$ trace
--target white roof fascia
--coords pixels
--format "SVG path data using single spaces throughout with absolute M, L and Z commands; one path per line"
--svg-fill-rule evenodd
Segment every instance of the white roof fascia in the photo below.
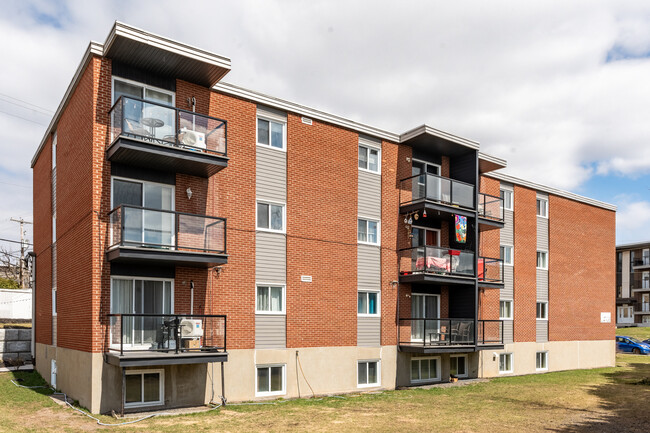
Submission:
M 452 142 L 462 145 L 474 150 L 479 150 L 480 146 L 478 142 L 448 133 L 431 127 L 427 125 L 422 125 L 412 129 L 404 133 L 399 136 L 399 142 L 402 143 L 419 135 L 424 134 L 428 134 Z
M 202 62 L 209 63 L 224 68 L 231 69 L 231 60 L 227 58 L 183 43 L 151 33 L 141 29 L 116 21 L 104 44 L 104 51 L 108 52 L 116 37 L 120 36 L 173 53 L 198 60 Z
M 93 55 L 103 56 L 103 48 L 102 44 L 92 41 L 91 41 L 88 46 L 76 71 L 54 115 L 51 120 L 41 141 L 31 161 L 31 167 L 33 168 L 39 155 L 43 148 L 47 139 L 56 127 L 62 113 L 69 101 L 71 95 L 75 89 L 85 69 Z
M 292 112 L 296 114 L 350 129 L 372 136 L 394 142 L 399 142 L 399 135 L 377 128 L 312 108 L 250 90 L 228 83 L 220 82 L 213 86 L 213 90 L 252 101 L 286 111 Z
M 501 173 L 494 173 L 490 172 L 482 175 L 510 183 L 522 186 L 535 190 L 542 191 L 547 193 L 594 206 L 615 212 L 617 209 L 616 205 L 611 204 L 600 201 L 579 195 L 568 191 L 562 190 L 539 184 Z
M 507 167 L 507 160 L 503 159 L 490 155 L 480 152 L 479 153 L 479 159 L 482 160 L 499 165 L 503 168 Z
M 616 245 L 616 249 L 619 250 L 623 250 L 641 248 L 649 248 L 650 246 L 650 240 L 647 241 L 631 243 L 621 244 Z

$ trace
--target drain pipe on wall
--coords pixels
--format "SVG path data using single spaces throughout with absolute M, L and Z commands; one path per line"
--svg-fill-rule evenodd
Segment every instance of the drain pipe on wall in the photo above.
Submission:
M 190 315 L 193 316 L 194 297 L 194 283 L 192 279 L 190 282 Z

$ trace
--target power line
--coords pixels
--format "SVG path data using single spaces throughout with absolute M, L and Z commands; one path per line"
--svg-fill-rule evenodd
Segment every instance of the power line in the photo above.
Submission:
M 0 93 L 0 99 L 5 100 L 5 101 L 16 105 L 23 106 L 23 108 L 36 109 L 40 110 L 44 112 L 43 114 L 54 114 L 54 111 L 48 109 L 28 102 L 5 94 Z M 31 107 L 24 107 L 23 105 L 16 103 L 18 102 L 27 105 Z M 8 98 L 12 100 L 17 102 L 12 102 L 7 100 L 6 98 Z M 29 108 L 32 107 L 34 108 Z
M 8 182 L 0 181 L 0 184 L 4 184 L 14 186 L 28 189 L 32 189 L 32 187 L 28 186 L 11 183 Z
M 29 119 L 18 115 L 14 114 L 1 110 L 0 111 L 0 112 L 8 115 L 14 117 L 22 119 L 29 122 L 37 124 L 43 126 L 47 126 L 46 124 Z
M 1 238 L 0 237 L 0 241 L 8 242 L 13 243 L 21 244 L 21 242 L 19 241 L 12 240 Z M 33 245 L 33 244 L 26 241 L 25 240 L 24 244 L 29 245 Z

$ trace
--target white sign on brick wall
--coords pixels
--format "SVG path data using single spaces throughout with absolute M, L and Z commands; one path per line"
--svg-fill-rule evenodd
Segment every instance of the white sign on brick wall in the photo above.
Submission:
M 311 283 L 312 281 L 312 276 L 310 275 L 301 275 L 301 282 L 307 282 Z
M 601 323 L 611 323 L 611 313 L 609 312 L 601 312 Z

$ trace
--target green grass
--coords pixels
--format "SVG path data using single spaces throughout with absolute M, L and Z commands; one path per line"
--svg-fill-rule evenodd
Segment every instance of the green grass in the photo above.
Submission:
M 205 413 L 170 417 L 159 417 L 133 425 L 120 427 L 119 431 L 134 432 L 156 431 L 161 432 L 262 431 L 266 432 L 311 431 L 334 431 L 339 432 L 428 431 L 497 432 L 530 431 L 591 432 L 646 431 L 650 416 L 647 406 L 650 399 L 650 386 L 641 383 L 650 383 L 650 357 L 627 355 L 618 355 L 617 367 L 494 379 L 489 382 L 454 388 L 413 389 L 372 394 L 351 395 L 344 398 L 305 399 L 267 406 L 229 406 Z M 46 392 L 16 388 L 9 380 L 15 377 L 25 378 L 24 384 L 44 383 L 36 373 L 0 374 L 0 431 L 72 431 L 101 429 L 93 421 L 51 402 Z M 103 415 L 102 421 L 117 422 Z
M 627 328 L 617 328 L 616 333 L 618 335 L 633 337 L 643 340 L 650 339 L 650 327 L 631 327 Z

